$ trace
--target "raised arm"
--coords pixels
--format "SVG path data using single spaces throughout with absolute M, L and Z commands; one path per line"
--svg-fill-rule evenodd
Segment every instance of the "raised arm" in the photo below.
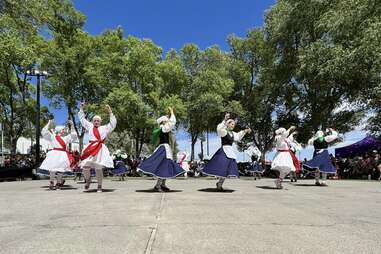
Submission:
M 54 138 L 53 134 L 49 131 L 49 126 L 51 125 L 51 121 L 50 119 L 46 125 L 45 125 L 41 131 L 42 136 L 45 140 L 50 141 L 52 141 Z
M 230 118 L 230 114 L 228 113 L 226 113 L 223 121 L 219 124 L 218 123 L 217 129 L 217 133 L 219 137 L 223 137 L 227 135 L 228 132 L 227 129 L 226 121 Z
M 64 139 L 66 144 L 68 144 L 72 142 L 76 139 L 77 135 L 73 126 L 72 122 L 70 120 L 68 123 L 68 127 L 70 132 Z
M 169 121 L 164 124 L 163 124 L 161 128 L 164 133 L 168 133 L 169 132 L 175 127 L 176 123 L 176 118 L 174 114 L 170 114 L 172 115 L 170 116 Z
M 238 142 L 242 140 L 242 138 L 247 134 L 245 133 L 250 133 L 251 131 L 251 129 L 246 129 L 244 130 L 243 130 L 237 133 L 238 132 L 233 132 L 234 137 L 234 141 Z
M 223 137 L 227 135 L 227 130 L 226 121 L 224 120 L 219 124 L 217 126 L 217 133 L 219 137 Z
M 79 110 L 78 116 L 82 126 L 87 130 L 90 130 L 93 126 L 93 124 L 87 120 L 83 109 L 84 103 L 82 102 L 80 106 L 80 112 Z
M 174 114 L 173 108 L 170 107 L 168 108 L 170 112 L 170 117 L 168 121 L 166 123 L 161 126 L 161 130 L 165 133 L 168 133 L 169 132 L 175 127 L 176 123 L 176 118 Z
M 107 112 L 109 113 L 110 120 L 108 124 L 106 125 L 107 133 L 111 133 L 116 127 L 117 121 L 115 116 L 112 111 L 111 107 L 108 105 L 106 105 Z

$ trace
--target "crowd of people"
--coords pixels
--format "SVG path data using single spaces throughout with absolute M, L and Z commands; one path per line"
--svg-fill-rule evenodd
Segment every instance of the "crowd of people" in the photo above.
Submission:
M 362 155 L 349 158 L 337 158 L 332 157 L 333 161 L 336 166 L 337 170 L 337 175 L 339 179 L 374 179 L 381 180 L 381 150 L 374 150 L 366 153 Z
M 23 168 L 34 168 L 36 165 L 36 158 L 34 154 L 18 154 L 14 155 L 5 155 L 4 158 L 2 167 L 7 168 L 16 168 L 14 169 Z M 45 153 L 41 153 L 41 160 L 45 159 L 46 154 Z

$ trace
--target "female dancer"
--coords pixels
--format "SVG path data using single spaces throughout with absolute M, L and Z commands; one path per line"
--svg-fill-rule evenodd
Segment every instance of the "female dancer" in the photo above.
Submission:
M 139 170 L 144 173 L 152 175 L 158 178 L 156 185 L 154 186 L 154 190 L 160 192 L 167 191 L 171 191 L 166 185 L 166 179 L 174 178 L 179 175 L 184 173 L 184 170 L 178 164 L 173 161 L 173 157 L 172 150 L 169 144 L 170 132 L 174 129 L 176 122 L 176 118 L 174 114 L 172 107 L 169 108 L 170 114 L 169 116 L 163 116 L 157 119 L 157 122 L 159 126 L 154 132 L 154 141 L 159 138 L 159 145 L 151 156 L 142 162 L 139 166 Z
M 234 142 L 238 142 L 244 137 L 246 133 L 250 133 L 252 129 L 246 129 L 239 132 L 238 133 L 233 131 L 236 125 L 236 120 L 230 118 L 230 114 L 226 113 L 224 119 L 217 127 L 217 134 L 221 139 L 221 143 L 222 147 L 216 152 L 206 166 L 203 171 L 204 174 L 215 176 L 219 179 L 216 185 L 218 191 L 223 191 L 222 187 L 226 177 L 235 176 L 235 177 L 239 176 L 238 167 L 236 160 L 236 156 L 233 150 L 232 146 Z
M 316 135 L 309 140 L 308 143 L 314 146 L 314 154 L 312 159 L 304 164 L 304 167 L 308 170 L 315 170 L 315 184 L 318 186 L 327 186 L 326 181 L 328 173 L 334 174 L 336 173 L 336 169 L 332 163 L 328 150 L 329 144 L 336 140 L 338 137 L 338 132 L 330 128 L 326 135 L 322 130 L 317 131 Z M 322 174 L 322 182 L 320 182 L 320 171 Z
M 287 139 L 292 131 L 297 127 L 293 126 L 287 130 L 284 128 L 280 128 L 275 131 L 276 136 L 275 137 L 276 148 L 277 152 L 273 160 L 271 165 L 271 169 L 279 172 L 278 178 L 275 181 L 275 185 L 278 190 L 283 188 L 282 184 L 284 177 L 292 171 L 296 171 L 293 158 L 291 154 L 289 142 Z
M 67 148 L 68 144 L 72 142 L 76 138 L 76 134 L 74 130 L 70 121 L 68 123 L 70 134 L 63 136 L 65 132 L 65 128 L 62 126 L 58 126 L 53 130 L 48 130 L 52 122 L 53 121 L 49 120 L 46 126 L 42 130 L 42 137 L 51 143 L 53 150 L 49 151 L 46 156 L 45 160 L 41 163 L 40 169 L 48 170 L 50 173 L 50 183 L 49 188 L 50 190 L 61 189 L 64 183 L 63 177 L 63 173 L 67 171 L 71 171 L 74 162 L 74 158 Z M 57 178 L 56 186 L 54 184 L 54 180 L 56 176 Z

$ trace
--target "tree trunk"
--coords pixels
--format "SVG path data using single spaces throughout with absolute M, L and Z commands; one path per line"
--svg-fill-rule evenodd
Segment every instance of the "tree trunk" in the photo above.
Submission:
M 138 158 L 140 154 L 139 152 L 140 138 L 140 130 L 137 130 L 135 137 L 135 154 L 136 158 Z
M 200 140 L 201 147 L 200 145 L 201 151 L 200 160 L 203 160 L 204 158 L 204 151 L 203 144 L 204 144 L 203 140 Z
M 144 143 L 145 137 L 145 131 L 147 130 L 143 129 L 142 132 L 142 134 L 140 138 L 139 152 L 138 157 L 140 157 Z
M 195 154 L 195 144 L 197 141 L 197 135 L 193 134 L 191 134 L 191 160 L 193 161 L 195 157 L 194 152 Z

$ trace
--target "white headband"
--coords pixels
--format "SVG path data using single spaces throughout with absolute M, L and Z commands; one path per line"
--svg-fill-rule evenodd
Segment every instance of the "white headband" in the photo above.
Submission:
M 66 128 L 63 126 L 56 126 L 55 128 L 55 132 L 60 132 L 64 129 Z
M 278 128 L 275 132 L 276 135 L 279 135 L 287 131 L 286 130 L 285 128 Z
M 97 119 L 100 121 L 102 121 L 102 119 L 99 115 L 95 115 L 92 119 L 93 121 Z

